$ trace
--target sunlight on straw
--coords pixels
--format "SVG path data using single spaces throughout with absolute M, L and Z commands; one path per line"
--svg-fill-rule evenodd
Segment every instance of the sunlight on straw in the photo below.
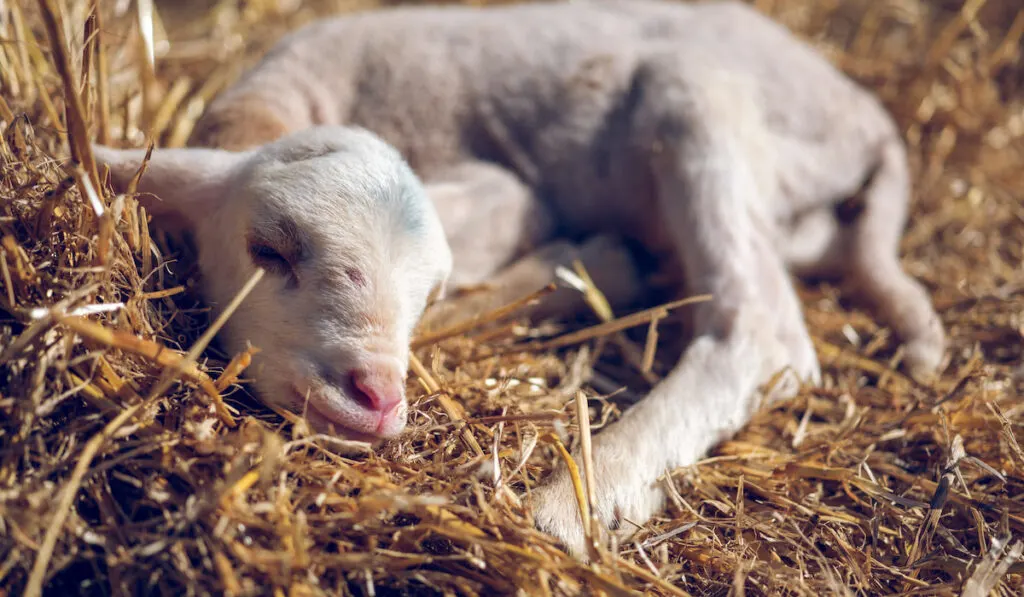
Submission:
M 102 201 L 96 191 L 89 177 L 85 172 L 80 169 L 76 172 L 81 183 L 86 192 L 90 205 L 97 216 L 101 218 L 105 214 L 105 209 Z
M 137 5 L 138 15 L 140 30 L 144 42 L 148 64 L 151 69 L 155 69 L 155 55 L 153 9 L 152 0 L 138 0 Z
M 64 316 L 77 317 L 86 316 L 117 311 L 125 307 L 124 303 L 119 302 L 115 303 L 89 304 L 72 310 L 62 314 Z M 36 307 L 29 310 L 29 317 L 35 320 L 39 320 L 49 317 L 52 313 L 51 308 L 41 307 Z
M 571 270 L 561 265 L 556 267 L 555 272 L 557 278 L 564 283 L 582 293 L 587 293 L 587 284 L 575 273 Z

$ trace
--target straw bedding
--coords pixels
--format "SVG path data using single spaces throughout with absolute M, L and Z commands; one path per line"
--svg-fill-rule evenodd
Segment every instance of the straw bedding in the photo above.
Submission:
M 366 6 L 369 1 L 197 0 L 159 4 L 87 0 L 0 1 L 0 492 L 0 594 L 434 595 L 443 594 L 970 595 L 1009 595 L 1023 592 L 1024 473 L 1023 324 L 1024 157 L 1021 44 L 1024 21 L 1013 0 L 757 1 L 759 7 L 806 36 L 849 74 L 878 91 L 905 130 L 915 172 L 914 214 L 902 247 L 908 269 L 928 285 L 953 339 L 950 365 L 934 385 L 917 385 L 898 372 L 900 354 L 890 332 L 825 284 L 800 288 L 827 378 L 824 386 L 758 413 L 746 429 L 703 461 L 671 475 L 671 505 L 613 556 L 604 553 L 591 567 L 576 564 L 530 526 L 529 491 L 579 438 L 576 396 L 587 394 L 594 431 L 621 412 L 623 400 L 603 394 L 625 379 L 641 395 L 644 381 L 615 355 L 623 341 L 645 348 L 647 323 L 616 337 L 589 335 L 567 346 L 502 352 L 501 347 L 563 332 L 579 321 L 533 329 L 510 315 L 440 340 L 420 341 L 409 384 L 414 406 L 410 433 L 374 453 L 329 441 L 261 406 L 244 391 L 246 355 L 223 354 L 207 332 L 215 328 L 198 297 L 187 245 L 151 235 L 133 197 L 110 195 L 90 158 L 89 139 L 142 147 L 149 136 L 165 146 L 182 144 L 204 104 L 280 34 L 317 14 Z M 671 362 L 659 350 L 655 373 Z

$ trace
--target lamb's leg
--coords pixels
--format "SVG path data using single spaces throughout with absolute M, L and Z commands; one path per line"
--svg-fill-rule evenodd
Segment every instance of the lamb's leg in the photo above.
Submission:
M 423 176 L 426 190 L 436 208 L 453 254 L 454 266 L 449 288 L 480 284 L 506 265 L 547 242 L 554 234 L 556 223 L 554 214 L 534 196 L 533 191 L 513 173 L 496 164 L 477 161 L 468 161 Z
M 851 224 L 840 232 L 840 242 L 848 255 L 846 268 L 852 288 L 872 305 L 884 321 L 892 327 L 905 345 L 905 362 L 911 375 L 922 380 L 931 379 L 937 372 L 945 355 L 946 341 L 944 328 L 923 286 L 907 274 L 899 262 L 899 243 L 906 222 L 909 203 L 909 175 L 905 154 L 898 138 L 894 134 L 882 148 L 880 166 L 865 190 L 864 209 Z
M 869 141 L 873 150 L 864 167 L 874 167 L 860 180 L 862 187 L 838 204 L 834 203 L 840 187 L 821 195 L 821 206 L 807 213 L 786 236 L 783 248 L 788 263 L 798 274 L 839 278 L 856 294 L 867 300 L 885 323 L 892 326 L 906 347 L 906 364 L 911 375 L 919 379 L 929 379 L 941 365 L 946 345 L 945 331 L 924 288 L 904 271 L 899 262 L 899 243 L 907 219 L 910 196 L 909 172 L 904 148 L 890 116 L 874 100 L 852 104 L 859 111 L 851 113 L 849 120 L 857 129 L 878 131 Z M 796 168 L 800 176 L 790 176 L 790 185 L 801 184 L 826 188 L 830 178 L 841 179 L 849 176 L 850 151 L 838 141 L 829 145 L 791 140 L 786 147 L 783 168 Z M 855 139 L 859 130 L 853 130 L 845 137 Z
M 556 229 L 556 218 L 534 195 L 531 189 L 510 171 L 491 163 L 470 161 L 425 176 L 426 189 L 439 214 L 453 254 L 454 269 L 448 290 L 477 286 L 460 296 L 455 292 L 449 292 L 450 298 L 430 310 L 423 319 L 428 327 L 442 327 L 509 303 L 556 280 L 555 270 L 558 266 L 571 267 L 573 259 L 580 260 L 613 305 L 626 304 L 636 299 L 639 292 L 639 278 L 627 249 L 612 237 L 595 237 L 578 246 L 563 241 L 549 242 Z M 579 293 L 570 289 L 561 289 L 527 311 L 535 317 L 566 315 L 584 306 Z
M 579 259 L 595 284 L 613 308 L 634 304 L 643 294 L 643 282 L 629 251 L 618 239 L 608 236 L 596 236 L 579 245 L 564 241 L 556 241 L 543 246 L 512 263 L 488 279 L 481 288 L 448 299 L 432 308 L 424 317 L 425 326 L 432 328 L 446 327 L 509 304 L 558 280 L 555 269 L 562 267 L 572 270 L 574 261 Z M 556 290 L 533 305 L 524 307 L 518 313 L 535 319 L 572 316 L 586 307 L 583 295 L 577 290 L 560 284 Z
M 692 464 L 717 443 L 735 432 L 748 421 L 755 404 L 758 386 L 787 365 L 793 364 L 802 378 L 814 377 L 817 359 L 795 364 L 788 348 L 769 323 L 793 314 L 780 308 L 788 299 L 789 279 L 782 262 L 752 219 L 751 204 L 769 199 L 762 195 L 751 142 L 761 123 L 754 96 L 732 82 L 674 55 L 651 58 L 638 75 L 642 95 L 636 116 L 637 137 L 650 148 L 662 220 L 667 223 L 683 267 L 688 293 L 712 293 L 714 299 L 695 308 L 695 339 L 669 374 L 651 393 L 593 441 L 596 516 L 610 526 L 642 524 L 663 505 L 664 495 L 657 477 L 677 467 Z M 583 527 L 566 467 L 560 467 L 536 492 L 535 520 L 538 526 L 561 540 L 575 556 L 585 556 Z M 802 319 L 786 320 L 795 337 L 807 336 Z

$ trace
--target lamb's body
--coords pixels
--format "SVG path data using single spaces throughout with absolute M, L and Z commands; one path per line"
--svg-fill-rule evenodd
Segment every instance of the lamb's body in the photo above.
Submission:
M 700 77 L 736 76 L 728 85 L 751 86 L 745 97 L 720 97 L 721 118 L 728 118 L 753 100 L 767 126 L 750 134 L 763 135 L 771 148 L 757 157 L 777 168 L 763 193 L 748 197 L 748 207 L 772 231 L 789 237 L 795 216 L 852 195 L 878 160 L 879 145 L 897 136 L 890 120 L 876 101 L 772 21 L 738 3 L 691 5 L 616 0 L 567 4 L 518 5 L 481 10 L 462 7 L 411 7 L 344 16 L 318 22 L 287 37 L 252 71 L 213 103 L 196 130 L 194 143 L 220 147 L 246 147 L 265 141 L 263 129 L 238 123 L 238 108 L 258 102 L 270 111 L 265 116 L 291 130 L 317 124 L 359 125 L 373 131 L 398 149 L 427 183 L 453 166 L 479 160 L 499 164 L 530 187 L 543 204 L 556 211 L 562 235 L 582 236 L 605 231 L 634 236 L 647 244 L 669 242 L 654 197 L 650 160 L 651 140 L 669 125 L 649 108 L 665 100 L 651 80 L 669 74 L 700 87 Z M 765 195 L 786 194 L 784 200 Z
M 345 16 L 316 23 L 285 38 L 255 69 L 215 101 L 198 124 L 191 144 L 274 155 L 313 136 L 342 138 L 344 131 L 314 133 L 316 124 L 358 125 L 374 132 L 399 150 L 424 182 L 454 256 L 454 283 L 492 279 L 516 296 L 544 283 L 579 242 L 582 253 L 605 261 L 592 271 L 614 304 L 635 297 L 635 273 L 608 234 L 636 240 L 674 269 L 685 293 L 712 293 L 715 299 L 693 309 L 694 339 L 670 374 L 641 402 L 594 439 L 597 515 L 605 524 L 627 519 L 640 524 L 657 510 L 665 497 L 655 480 L 669 469 L 689 464 L 748 420 L 759 385 L 785 366 L 805 380 L 817 381 L 819 366 L 787 270 L 835 275 L 851 280 L 906 343 L 906 360 L 913 373 L 934 373 L 944 353 L 944 333 L 924 291 L 899 268 L 897 248 L 909 201 L 909 173 L 898 131 L 878 101 L 772 22 L 740 3 L 687 5 L 646 0 L 597 1 L 487 8 L 404 8 Z M 432 229 L 375 233 L 348 221 L 324 221 L 321 227 L 347 239 L 350 253 L 321 253 L 310 266 L 316 273 L 348 271 L 342 261 L 355 257 L 377 298 L 407 292 L 393 283 L 420 270 L 447 272 L 446 254 Z M 303 192 L 290 188 L 284 173 L 257 190 L 250 204 L 276 206 L 307 221 L 311 200 L 323 214 L 358 195 L 342 162 L 327 156 Z M 371 349 L 397 363 L 408 356 L 393 344 L 409 337 L 408 320 L 419 316 L 427 277 L 410 300 L 387 303 L 387 309 L 354 290 L 337 294 L 346 311 L 362 311 L 390 340 Z M 563 469 L 535 493 L 537 523 L 583 554 L 583 534 L 571 485 Z M 333 402 L 339 424 L 349 423 L 348 403 L 360 397 L 335 376 L 313 374 Z M 265 330 L 233 329 L 234 338 L 260 332 L 264 342 L 285 338 L 275 358 L 306 351 L 299 337 L 287 336 L 267 322 Z M 348 338 L 350 324 L 315 311 L 291 315 L 309 330 L 331 329 Z M 275 394 L 275 376 L 288 376 L 267 356 L 268 370 L 260 387 L 265 399 L 294 406 L 295 391 Z M 216 270 L 222 252 L 246 251 L 242 234 L 209 243 L 207 267 Z M 437 251 L 409 250 L 402 259 L 378 260 L 366 246 L 388 251 L 411 236 Z M 253 325 L 276 314 L 270 300 L 250 306 Z M 227 300 L 232 282 L 211 290 L 215 302 Z M 392 365 L 372 382 L 394 387 Z M 430 209 L 425 200 L 401 203 L 405 211 Z M 346 288 L 363 275 L 326 278 Z M 375 215 L 358 206 L 349 211 L 363 223 Z M 386 324 L 394 317 L 406 322 L 397 331 Z M 854 209 L 836 209 L 855 194 Z M 369 343 L 356 334 L 348 345 Z

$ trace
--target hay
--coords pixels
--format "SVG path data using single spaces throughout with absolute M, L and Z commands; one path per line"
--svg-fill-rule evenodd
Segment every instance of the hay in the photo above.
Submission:
M 919 386 L 894 370 L 899 357 L 890 333 L 825 286 L 801 288 L 826 376 L 825 386 L 759 413 L 748 427 L 702 462 L 672 475 L 669 510 L 644 528 L 616 559 L 602 552 L 592 568 L 576 564 L 530 526 L 530 491 L 578 435 L 576 396 L 587 392 L 595 431 L 618 414 L 621 404 L 593 392 L 627 378 L 639 393 L 667 364 L 644 340 L 646 328 L 560 347 L 542 341 L 558 329 L 531 329 L 509 318 L 421 344 L 409 383 L 414 405 L 410 434 L 375 453 L 309 433 L 290 417 L 261 408 L 237 383 L 251 354 L 227 355 L 205 345 L 210 323 L 196 295 L 187 250 L 151 236 L 135 199 L 109 195 L 91 161 L 89 138 L 129 145 L 181 145 L 206 102 L 281 33 L 314 15 L 370 3 L 254 1 L 160 4 L 149 35 L 131 2 L 46 0 L 0 4 L 0 443 L 0 592 L 5 594 L 222 593 L 230 595 L 405 594 L 724 594 L 1007 595 L 1024 591 L 1021 545 L 1024 485 L 1022 340 L 1024 223 L 1024 109 L 1020 55 L 1024 20 L 1013 0 L 757 1 L 758 6 L 809 37 L 846 71 L 878 91 L 906 131 L 915 170 L 916 201 L 903 248 L 907 267 L 930 287 L 953 338 L 952 362 L 935 386 Z

